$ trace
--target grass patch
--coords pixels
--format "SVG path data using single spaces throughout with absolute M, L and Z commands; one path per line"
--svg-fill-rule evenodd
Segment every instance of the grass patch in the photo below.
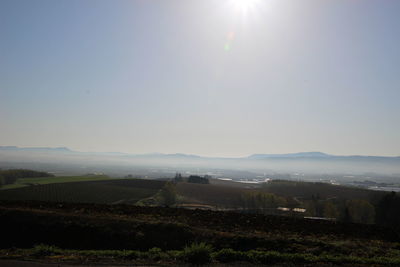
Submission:
M 113 179 L 105 175 L 89 175 L 85 176 L 63 176 L 49 177 L 27 178 L 21 178 L 17 179 L 15 183 L 6 185 L 3 185 L 0 190 L 4 190 L 25 187 L 35 185 L 51 184 L 58 183 L 80 182 L 95 181 L 99 181 L 108 180 Z
M 261 251 L 257 250 L 243 251 L 238 251 L 228 248 L 213 252 L 211 246 L 204 243 L 195 243 L 186 247 L 182 250 L 164 251 L 159 248 L 153 248 L 147 251 L 125 250 L 67 250 L 44 244 L 37 245 L 33 248 L 29 249 L 18 249 L 0 250 L 0 258 L 7 258 L 7 255 L 12 255 L 17 259 L 33 257 L 36 258 L 50 259 L 56 257 L 61 260 L 69 260 L 73 258 L 80 260 L 84 259 L 89 260 L 105 260 L 109 259 L 113 261 L 118 260 L 131 260 L 145 262 L 169 262 L 180 263 L 184 262 L 199 265 L 208 264 L 212 262 L 224 263 L 243 262 L 254 264 L 264 264 L 268 265 L 279 264 L 315 264 L 319 263 L 330 264 L 348 264 L 400 266 L 400 257 L 377 257 L 367 258 L 344 255 L 333 255 L 325 254 L 317 255 L 298 253 L 281 253 L 274 251 Z
M 185 247 L 182 254 L 182 259 L 186 262 L 193 264 L 206 264 L 211 262 L 212 260 L 211 254 L 212 252 L 212 248 L 211 246 L 206 244 L 207 243 L 194 243 L 189 246 Z
M 3 190 L 14 189 L 28 186 L 27 184 L 17 183 L 16 184 L 12 184 L 4 185 L 1 187 L 0 186 L 0 190 Z
M 54 246 L 50 246 L 45 244 L 38 244 L 40 245 L 36 245 L 32 250 L 32 256 L 39 257 L 49 256 L 57 254 L 62 252 L 61 250 Z
M 238 262 L 247 261 L 251 261 L 251 259 L 247 253 L 246 252 L 236 251 L 230 248 L 224 248 L 226 249 L 222 249 L 212 254 L 212 257 L 219 262 L 223 263 Z
M 106 176 L 101 176 L 97 177 L 82 177 L 60 178 L 56 177 L 44 178 L 32 178 L 26 179 L 34 186 L 28 186 L 0 191 L 0 200 L 10 200 L 17 201 L 30 200 L 56 202 L 94 203 L 111 204 L 117 202 L 121 202 L 134 203 L 143 198 L 149 197 L 155 194 L 164 185 L 163 181 L 131 179 L 113 179 Z M 86 178 L 93 180 L 85 181 Z M 50 183 L 53 178 L 55 182 Z

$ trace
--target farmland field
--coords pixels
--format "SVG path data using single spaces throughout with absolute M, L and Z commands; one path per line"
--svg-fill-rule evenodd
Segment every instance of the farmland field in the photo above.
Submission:
M 188 202 L 207 204 L 218 206 L 231 207 L 235 207 L 239 205 L 242 194 L 247 191 L 250 191 L 250 189 L 241 188 L 222 185 L 206 184 L 184 183 L 177 183 L 177 189 L 178 193 L 184 196 Z
M 113 179 L 105 175 L 88 175 L 84 176 L 62 176 L 50 177 L 28 178 L 19 178 L 16 182 L 12 184 L 4 185 L 3 186 L 0 190 L 5 190 L 9 189 L 18 188 L 34 185 L 44 184 L 59 183 L 77 182 L 90 181 L 95 181 L 108 180 Z
M 165 183 L 161 181 L 149 180 L 123 179 L 103 179 L 105 180 L 61 183 L 54 183 L 35 185 L 19 188 L 4 190 L 0 190 L 0 200 L 26 200 L 74 202 L 89 203 L 97 203 L 112 204 L 117 202 L 134 203 L 140 199 L 149 197 L 155 194 Z M 46 179 L 42 181 L 46 182 Z

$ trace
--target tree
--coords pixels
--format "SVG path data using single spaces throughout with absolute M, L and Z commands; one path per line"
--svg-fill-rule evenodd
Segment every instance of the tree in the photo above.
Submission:
M 171 206 L 175 204 L 177 200 L 177 195 L 175 185 L 171 182 L 167 182 L 161 190 L 160 192 L 161 202 L 163 205 L 167 206 Z
M 306 213 L 305 214 L 306 216 L 310 216 L 312 217 L 316 216 L 316 205 L 313 200 L 309 200 L 307 201 L 303 201 L 304 208 L 306 209 Z
M 356 200 L 348 200 L 346 203 L 346 208 L 348 208 L 349 215 L 352 222 L 359 223 L 367 223 L 369 224 L 374 223 L 375 213 L 375 208 L 368 201 L 364 200 L 360 200 L 354 199 Z
M 196 183 L 205 184 L 209 184 L 209 179 L 207 177 L 203 177 L 196 175 L 191 175 L 190 177 L 189 175 L 188 182 L 191 183 Z
M 387 194 L 381 199 L 377 205 L 376 216 L 376 223 L 396 228 L 400 227 L 400 196 L 394 192 L 390 192 L 392 193 Z
M 241 195 L 241 199 L 242 205 L 243 208 L 249 210 L 262 210 L 272 208 L 276 208 L 280 206 L 284 206 L 287 205 L 287 201 L 283 198 L 275 195 L 271 193 L 257 192 L 246 192 Z
M 351 222 L 351 218 L 349 210 L 350 209 L 346 206 L 345 206 L 342 218 L 343 223 L 344 222 L 349 223 Z
M 323 209 L 323 213 L 324 217 L 329 218 L 338 218 L 339 216 L 339 212 L 335 205 L 331 202 L 327 201 L 324 204 Z
M 174 180 L 176 182 L 183 182 L 183 179 L 181 173 L 176 173 Z

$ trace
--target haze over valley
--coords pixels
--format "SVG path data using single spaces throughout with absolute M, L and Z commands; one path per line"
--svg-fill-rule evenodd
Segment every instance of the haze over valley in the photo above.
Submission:
M 235 158 L 203 157 L 195 155 L 154 153 L 150 154 L 133 154 L 114 152 L 77 152 L 64 147 L 55 148 L 41 147 L 22 148 L 14 146 L 1 146 L 0 151 L 0 168 L 25 168 L 49 171 L 58 175 L 67 175 L 89 173 L 101 173 L 118 177 L 124 177 L 128 175 L 145 178 L 172 178 L 177 171 L 189 174 L 209 175 L 214 178 L 229 179 L 245 182 L 264 182 L 270 179 L 285 179 L 303 181 L 318 181 L 337 184 L 347 184 L 377 189 L 398 191 L 400 172 L 400 157 L 358 156 L 343 156 L 331 155 L 320 152 L 307 152 L 287 154 L 256 154 L 245 157 Z

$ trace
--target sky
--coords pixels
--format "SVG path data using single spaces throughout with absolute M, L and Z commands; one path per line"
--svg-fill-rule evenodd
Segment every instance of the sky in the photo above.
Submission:
M 400 1 L 396 0 L 160 0 L 0 0 L 0 145 L 66 147 L 79 151 L 115 151 L 133 153 L 183 153 L 213 156 L 235 157 L 259 153 L 284 153 L 304 151 L 322 151 L 330 154 L 400 156 Z

